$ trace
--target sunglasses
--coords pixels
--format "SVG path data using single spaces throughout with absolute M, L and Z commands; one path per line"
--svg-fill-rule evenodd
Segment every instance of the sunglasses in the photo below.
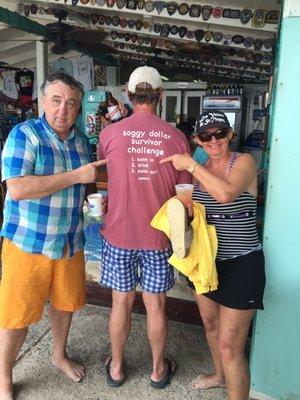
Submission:
M 220 129 L 214 132 L 204 132 L 198 133 L 198 136 L 202 142 L 207 142 L 211 141 L 211 140 L 214 135 L 215 139 L 221 139 L 225 138 L 228 134 L 229 130 L 228 128 L 222 128 L 224 129 Z

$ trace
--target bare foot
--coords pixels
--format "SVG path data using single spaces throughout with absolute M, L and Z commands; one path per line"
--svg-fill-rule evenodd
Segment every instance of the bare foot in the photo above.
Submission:
M 225 383 L 224 378 L 219 377 L 215 375 L 211 375 L 201 374 L 195 378 L 192 382 L 192 387 L 195 389 L 201 389 L 205 390 L 206 389 L 219 387 L 223 388 L 226 386 Z
M 60 370 L 68 377 L 75 382 L 80 382 L 85 375 L 85 368 L 71 360 L 68 356 L 63 357 L 65 358 L 59 359 L 52 358 L 52 364 Z

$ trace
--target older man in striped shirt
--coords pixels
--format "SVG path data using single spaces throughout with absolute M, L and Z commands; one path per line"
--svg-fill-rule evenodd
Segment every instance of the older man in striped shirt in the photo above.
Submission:
M 85 303 L 85 282 L 83 244 L 83 220 L 82 209 L 86 191 L 86 184 L 96 182 L 97 168 L 107 160 L 93 162 L 91 148 L 85 135 L 75 129 L 74 125 L 80 108 L 83 92 L 82 85 L 64 73 L 58 73 L 49 77 L 42 86 L 42 100 L 45 113 L 40 119 L 27 121 L 16 126 L 9 135 L 2 153 L 2 179 L 6 182 L 8 190 L 4 208 L 4 218 L 1 234 L 4 238 L 2 254 L 3 273 L 0 288 L 0 400 L 13 400 L 12 387 L 12 370 L 14 362 L 26 336 L 27 326 L 41 319 L 46 299 L 50 299 L 50 308 L 49 312 L 54 344 L 52 363 L 74 381 L 80 381 L 84 375 L 84 368 L 73 361 L 66 355 L 66 345 L 73 312 L 83 307 Z

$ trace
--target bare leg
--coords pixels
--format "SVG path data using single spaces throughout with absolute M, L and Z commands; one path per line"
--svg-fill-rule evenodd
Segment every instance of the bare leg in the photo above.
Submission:
M 218 344 L 219 330 L 219 317 L 220 307 L 218 304 L 202 295 L 195 295 L 196 299 L 204 326 L 207 340 L 210 350 L 213 361 L 214 367 L 214 372 L 209 375 L 202 374 L 197 377 L 192 383 L 193 388 L 198 389 L 207 389 L 213 387 L 224 387 L 225 383 L 221 357 Z
M 51 305 L 49 308 L 49 315 L 51 324 L 53 339 L 53 350 L 52 361 L 53 365 L 59 369 L 67 376 L 75 382 L 79 382 L 83 378 L 85 374 L 85 370 L 83 366 L 79 365 L 73 361 L 67 356 L 66 351 L 66 346 L 72 318 L 73 313 L 69 312 L 55 310 Z
M 123 355 L 125 348 L 131 329 L 131 313 L 135 297 L 135 290 L 128 292 L 121 292 L 113 289 L 112 294 L 112 307 L 110 316 L 109 327 L 111 346 L 111 353 L 112 355 L 110 365 L 110 371 L 111 377 L 115 380 L 120 380 L 124 378 L 123 365 Z
M 165 354 L 166 342 L 168 327 L 168 323 L 165 310 L 165 300 L 166 296 L 165 293 L 155 294 L 147 292 L 143 292 L 143 299 L 147 313 L 147 333 L 152 352 L 153 364 L 153 370 L 151 375 L 151 379 L 157 382 L 164 378 L 166 374 L 166 365 Z
M 27 328 L 22 329 L 0 329 L 0 400 L 13 400 L 12 377 L 12 370 L 16 359 L 22 345 L 25 339 L 27 332 Z
M 256 310 L 236 310 L 221 306 L 220 311 L 220 324 L 219 345 L 228 393 L 228 400 L 248 400 L 250 387 L 250 376 L 247 361 L 245 357 L 244 350 L 250 323 L 255 311 Z

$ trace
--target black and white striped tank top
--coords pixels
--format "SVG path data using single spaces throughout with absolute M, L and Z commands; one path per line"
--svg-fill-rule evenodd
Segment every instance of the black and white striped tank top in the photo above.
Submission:
M 194 189 L 193 196 L 193 200 L 199 202 L 205 206 L 206 212 L 207 222 L 215 226 L 218 239 L 218 246 L 217 259 L 228 259 L 247 254 L 253 251 L 261 248 L 256 226 L 256 213 L 257 205 L 256 198 L 248 192 L 244 192 L 231 203 L 223 204 L 218 202 L 208 193 L 200 190 L 199 182 L 197 182 Z M 234 153 L 229 165 L 229 171 L 232 166 L 238 154 Z

